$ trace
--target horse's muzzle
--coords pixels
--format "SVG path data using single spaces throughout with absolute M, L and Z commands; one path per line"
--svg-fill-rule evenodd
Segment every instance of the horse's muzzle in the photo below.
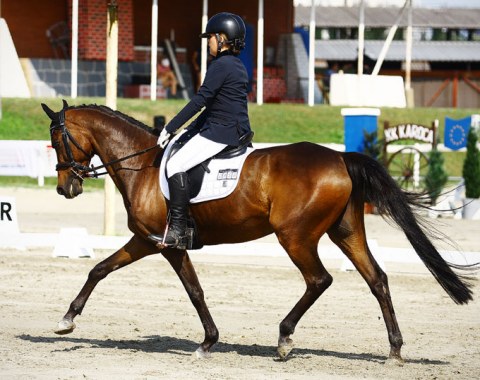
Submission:
M 68 181 L 63 185 L 58 185 L 57 188 L 57 192 L 59 195 L 63 195 L 64 197 L 68 199 L 72 199 L 79 195 L 83 192 L 83 187 L 81 182 L 77 179 L 72 179 L 74 180 Z

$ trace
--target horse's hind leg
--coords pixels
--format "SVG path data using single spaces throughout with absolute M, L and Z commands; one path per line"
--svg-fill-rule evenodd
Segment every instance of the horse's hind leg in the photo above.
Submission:
M 363 214 L 356 216 L 348 209 L 340 223 L 329 230 L 328 234 L 331 239 L 345 254 L 352 262 L 358 271 L 365 280 L 379 303 L 387 329 L 390 345 L 390 353 L 389 358 L 394 360 L 398 364 L 402 365 L 401 349 L 403 342 L 402 336 L 397 322 L 390 294 L 387 276 L 379 266 L 370 251 L 367 244 L 363 218 Z
M 292 260 L 302 273 L 306 284 L 306 291 L 297 303 L 280 324 L 280 329 L 277 351 L 281 359 L 285 359 L 292 349 L 293 345 L 290 335 L 294 333 L 295 328 L 298 322 L 305 313 L 332 283 L 332 277 L 326 270 L 318 257 L 317 248 L 317 244 L 302 242 L 285 241 L 279 235 L 279 241 L 286 250 Z
M 69 310 L 58 324 L 55 333 L 62 335 L 67 334 L 72 332 L 76 326 L 73 321 L 75 317 L 81 313 L 89 297 L 97 284 L 109 274 L 146 256 L 156 252 L 154 246 L 134 236 L 126 245 L 106 259 L 95 266 L 90 272 L 87 280 L 80 292 L 70 305 Z

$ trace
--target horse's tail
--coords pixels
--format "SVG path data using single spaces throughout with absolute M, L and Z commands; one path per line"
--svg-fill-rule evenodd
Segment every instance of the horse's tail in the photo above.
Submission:
M 465 304 L 472 299 L 471 285 L 467 281 L 468 277 L 463 277 L 456 274 L 451 268 L 465 270 L 474 269 L 475 265 L 457 265 L 446 262 L 432 243 L 426 232 L 425 221 L 412 211 L 422 204 L 420 195 L 403 191 L 388 173 L 382 165 L 375 160 L 363 154 L 355 153 L 345 153 L 343 157 L 352 182 L 352 200 L 356 207 L 363 207 L 364 202 L 369 202 L 375 205 L 380 215 L 391 220 L 403 230 L 407 238 L 422 261 L 438 282 L 456 304 Z M 439 237 L 439 232 L 435 230 L 435 234 L 427 233 L 431 237 Z

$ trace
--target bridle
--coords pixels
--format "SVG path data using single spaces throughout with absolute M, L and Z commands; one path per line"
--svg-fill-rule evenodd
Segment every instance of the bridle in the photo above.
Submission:
M 69 170 L 78 178 L 82 181 L 86 178 L 97 178 L 102 175 L 108 174 L 107 170 L 98 174 L 97 170 L 102 169 L 117 163 L 145 153 L 158 147 L 158 144 L 118 159 L 113 160 L 98 166 L 91 165 L 90 167 L 83 165 L 75 160 L 71 149 L 70 142 L 88 158 L 89 162 L 93 156 L 93 153 L 87 153 L 75 139 L 65 125 L 65 106 L 58 114 L 58 123 L 52 120 L 50 127 L 50 133 L 52 137 L 54 131 L 60 130 L 62 135 L 62 140 L 67 156 L 68 162 L 57 163 L 56 167 L 56 171 Z M 60 143 L 56 142 L 52 144 L 53 148 L 57 149 Z

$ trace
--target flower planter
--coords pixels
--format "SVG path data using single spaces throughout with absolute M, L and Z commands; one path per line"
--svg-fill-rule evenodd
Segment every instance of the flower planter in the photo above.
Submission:
M 463 210 L 463 214 L 462 215 L 464 219 L 479 220 L 480 220 L 480 199 L 466 198 L 464 200 Z

